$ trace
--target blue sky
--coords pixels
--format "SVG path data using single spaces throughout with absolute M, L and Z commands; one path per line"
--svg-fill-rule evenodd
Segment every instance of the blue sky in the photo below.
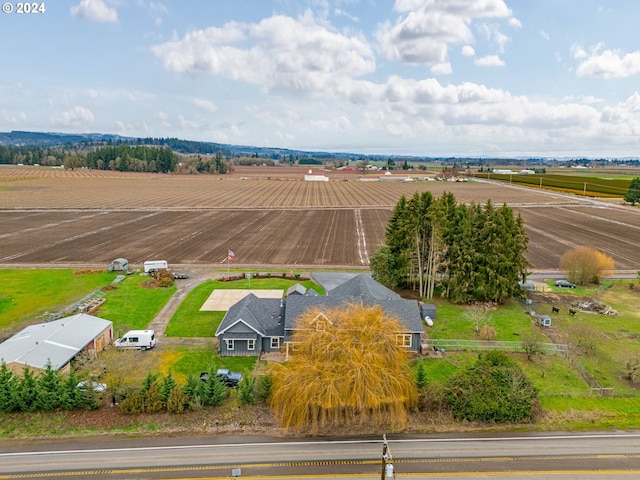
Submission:
M 640 36 L 637 29 L 640 5 L 636 0 L 406 0 L 386 1 L 362 0 L 52 0 L 43 2 L 46 12 L 27 14 L 10 13 L 0 14 L 0 39 L 4 48 L 0 70 L 0 131 L 97 132 L 136 136 L 172 137 L 224 143 L 318 150 L 389 154 L 479 156 L 636 157 L 640 156 Z

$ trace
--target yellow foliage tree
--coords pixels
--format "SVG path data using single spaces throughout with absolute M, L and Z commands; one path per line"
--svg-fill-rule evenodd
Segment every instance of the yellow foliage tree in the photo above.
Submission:
M 613 259 L 605 254 L 593 248 L 584 246 L 580 246 L 563 254 L 560 260 L 560 268 L 565 271 L 569 280 L 577 284 L 582 285 L 590 283 L 599 283 L 602 276 L 607 274 L 615 268 L 615 263 Z
M 408 410 L 416 405 L 418 397 L 415 378 L 409 366 L 407 349 L 396 343 L 396 335 L 404 330 L 399 321 L 388 317 L 380 307 L 368 307 L 361 304 L 349 304 L 335 309 L 310 309 L 297 320 L 297 327 L 293 335 L 294 350 L 289 362 L 272 366 L 272 387 L 270 401 L 276 416 L 285 427 L 317 433 L 320 427 L 356 424 L 372 420 L 381 426 L 400 428 L 406 425 Z

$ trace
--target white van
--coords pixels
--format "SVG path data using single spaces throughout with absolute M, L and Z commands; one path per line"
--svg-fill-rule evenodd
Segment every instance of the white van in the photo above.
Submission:
M 128 332 L 122 337 L 114 342 L 115 348 L 128 348 L 145 350 L 153 348 L 156 343 L 154 330 L 133 330 Z
M 149 261 L 145 261 L 143 264 L 145 274 L 146 273 L 152 273 L 156 271 L 157 270 L 164 269 L 168 269 L 168 264 L 166 260 L 153 260 Z

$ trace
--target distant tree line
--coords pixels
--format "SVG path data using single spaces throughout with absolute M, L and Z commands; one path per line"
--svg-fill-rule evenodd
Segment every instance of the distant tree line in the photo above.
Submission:
M 16 164 L 33 165 L 38 164 L 48 166 L 57 166 L 62 165 L 63 159 L 66 154 L 64 149 L 57 147 L 21 146 L 4 146 L 0 145 L 0 164 L 7 164 L 18 165 Z
M 433 298 L 436 287 L 440 288 L 442 295 L 454 302 L 485 301 L 501 302 L 521 292 L 519 282 L 526 273 L 528 263 L 524 257 L 528 240 L 521 217 L 515 215 L 507 205 L 497 208 L 488 200 L 485 205 L 474 204 L 458 204 L 453 194 L 447 193 L 436 199 L 428 192 L 416 193 L 409 201 L 403 196 L 396 205 L 387 227 L 386 242 L 372 257 L 370 263 L 374 278 L 390 288 L 401 286 L 417 290 L 421 298 Z

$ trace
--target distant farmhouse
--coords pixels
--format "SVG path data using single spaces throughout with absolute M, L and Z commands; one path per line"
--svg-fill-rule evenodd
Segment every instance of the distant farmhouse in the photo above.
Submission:
M 227 312 L 215 334 L 219 341 L 220 356 L 259 356 L 264 353 L 284 351 L 288 357 L 292 335 L 296 328 L 296 321 L 302 314 L 311 308 L 327 311 L 349 303 L 360 302 L 368 306 L 380 305 L 387 316 L 398 319 L 403 326 L 402 331 L 396 333 L 397 342 L 411 351 L 420 351 L 420 336 L 424 331 L 422 323 L 421 308 L 417 301 L 404 299 L 394 292 L 375 281 L 370 275 L 360 274 L 328 291 L 327 296 L 321 296 L 312 289 L 307 290 L 300 286 L 294 286 L 288 290 L 286 298 L 259 298 L 251 293 L 231 307 Z
M 95 355 L 104 349 L 111 341 L 113 337 L 113 322 L 83 313 L 44 323 L 29 326 L 8 339 L 0 345 L 0 363 L 4 362 L 9 369 L 20 374 L 24 368 L 29 368 L 37 373 L 45 370 L 48 363 L 56 370 L 62 373 L 70 373 L 70 362 L 79 354 L 84 353 Z

